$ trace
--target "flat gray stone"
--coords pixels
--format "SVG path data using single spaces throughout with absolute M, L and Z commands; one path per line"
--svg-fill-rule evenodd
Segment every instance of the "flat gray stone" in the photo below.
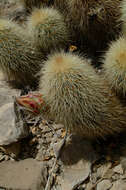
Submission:
M 123 180 L 119 180 L 115 182 L 114 181 L 112 188 L 109 190 L 126 190 L 126 182 L 123 181 Z
M 18 161 L 19 162 L 11 161 L 6 161 L 2 163 L 0 163 L 0 187 L 3 188 L 11 189 L 16 190 L 44 190 L 45 184 L 46 186 L 47 169 L 43 162 L 39 162 L 33 159 L 24 159 L 26 160 Z
M 104 180 L 100 182 L 97 184 L 97 189 L 95 190 L 108 190 L 112 185 L 110 181 L 108 180 Z
M 90 162 L 81 160 L 81 161 L 78 162 L 78 163 L 64 169 L 63 174 L 63 176 L 61 184 L 62 190 L 72 190 L 76 188 L 76 187 L 87 179 L 91 171 L 90 169 L 91 165 L 91 163 Z
M 13 96 L 15 96 L 19 95 L 20 91 L 15 89 L 12 89 L 12 88 L 8 86 L 7 82 L 6 82 L 3 80 L 1 72 L 0 73 L 0 107 L 3 105 L 8 103 L 13 102 Z
M 7 104 L 6 104 L 2 106 L 1 105 L 0 114 L 0 145 L 8 145 L 14 142 L 16 142 L 21 138 L 26 137 L 28 134 L 28 129 L 24 124 L 22 120 L 21 121 L 18 115 L 16 117 L 16 114 L 14 110 L 14 106 L 13 103 L 9 103 Z

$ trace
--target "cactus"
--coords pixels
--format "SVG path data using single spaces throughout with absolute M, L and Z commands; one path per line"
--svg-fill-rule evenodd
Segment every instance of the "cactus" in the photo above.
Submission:
M 125 36 L 126 36 L 126 0 L 122 0 L 121 7 L 120 5 L 121 9 L 121 16 L 120 20 L 122 21 L 122 31 Z
M 43 98 L 49 108 L 50 108 L 47 116 L 52 119 L 53 118 L 57 122 L 64 124 L 70 132 L 80 134 L 90 138 L 103 137 L 107 135 L 119 133 L 121 131 L 126 129 L 126 119 L 125 108 L 122 108 L 118 99 L 114 96 L 108 96 L 109 88 L 104 84 L 104 80 L 102 80 L 89 63 L 89 61 L 76 55 L 69 53 L 62 52 L 57 54 L 50 56 L 44 65 L 41 71 L 40 84 L 39 88 L 41 93 L 43 94 Z
M 32 46 L 25 35 L 23 29 L 22 29 L 14 23 L 10 21 L 4 19 L 0 19 L 0 69 L 8 80 L 9 81 L 14 81 L 14 83 L 18 88 L 23 87 L 27 85 L 32 86 L 36 85 L 38 81 L 38 77 L 36 77 L 36 72 L 37 74 L 42 64 L 42 61 L 43 55 L 37 51 Z
M 27 11 L 31 12 L 34 7 L 39 8 L 43 6 L 47 7 L 48 6 L 52 6 L 57 9 L 63 11 L 65 10 L 66 6 L 66 0 L 20 0 L 20 3 L 23 4 L 23 5 L 26 9 Z
M 54 0 L 53 7 L 57 9 L 63 13 L 65 10 L 66 12 L 67 6 L 67 0 Z
M 90 48 L 89 53 L 99 54 L 103 51 L 102 50 L 106 49 L 108 42 L 116 37 L 120 32 L 120 22 L 119 20 L 120 16 L 120 12 L 119 8 L 121 0 L 114 0 L 116 1 L 110 0 L 102 0 L 98 1 L 94 0 L 67 0 L 68 4 L 69 10 L 67 18 L 67 22 L 69 26 L 71 29 L 71 33 L 75 33 L 73 35 L 76 39 L 76 41 L 80 41 L 80 45 L 85 46 L 86 43 L 86 48 Z
M 65 24 L 62 17 L 58 11 L 52 8 L 42 8 L 40 9 L 36 9 L 33 11 L 31 16 L 29 16 L 28 23 L 28 27 L 29 35 L 31 36 L 36 47 L 43 50 L 44 51 L 49 53 L 52 50 L 63 48 L 65 48 L 67 45 L 69 38 L 68 32 Z
M 113 89 L 119 94 L 125 96 L 126 94 L 126 39 L 124 37 L 120 37 L 119 39 L 111 43 L 109 50 L 106 52 L 105 57 L 103 68 L 104 68 L 105 76 L 105 77 L 108 81 L 108 82 L 112 89 Z
M 34 7 L 36 7 L 40 8 L 42 6 L 47 6 L 49 4 L 49 0 L 21 0 L 19 1 L 23 4 L 27 11 L 31 12 Z

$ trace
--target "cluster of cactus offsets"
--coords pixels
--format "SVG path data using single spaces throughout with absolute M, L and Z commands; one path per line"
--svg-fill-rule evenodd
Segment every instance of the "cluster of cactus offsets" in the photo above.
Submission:
M 91 46 L 91 50 L 96 52 L 97 51 L 101 51 L 105 48 L 109 41 L 115 38 L 115 36 L 119 34 L 121 25 L 120 24 L 121 22 L 119 21 L 120 15 L 120 10 L 119 8 L 121 0 L 102 0 L 98 1 L 94 0 L 68 0 L 69 11 L 69 15 L 68 24 L 69 25 L 73 27 L 73 32 L 75 31 L 79 33 L 80 34 L 81 32 L 81 36 L 76 34 L 75 35 L 76 37 L 80 36 L 82 41 L 83 40 L 84 36 L 87 41 L 88 46 Z
M 35 76 L 38 72 L 42 66 L 42 60 L 43 56 L 31 46 L 31 45 L 25 38 L 24 31 L 18 26 L 10 21 L 6 20 L 0 19 L 0 70 L 2 70 L 4 75 L 7 79 L 8 81 L 13 82 L 15 82 L 11 84 L 17 85 L 15 86 L 19 88 L 27 85 L 32 86 L 36 85 L 37 83 L 37 78 L 39 78 Z
M 89 65 L 89 61 L 71 53 L 67 53 L 61 52 L 62 53 L 53 54 L 45 63 L 43 68 L 41 72 L 42 76 L 40 80 L 40 91 L 43 95 L 44 100 L 50 108 L 49 113 L 48 112 L 49 117 L 55 119 L 55 121 L 63 124 L 67 127 L 70 132 L 80 134 L 90 138 L 103 137 L 106 135 L 114 134 L 118 133 L 126 128 L 126 116 L 125 109 L 121 107 L 121 106 L 118 100 L 115 96 L 108 96 L 108 87 L 104 87 L 106 86 L 94 69 Z
M 108 82 L 112 89 L 114 89 L 117 93 L 121 95 L 121 94 L 125 96 L 126 94 L 126 39 L 124 37 L 120 37 L 119 39 L 111 43 L 109 50 L 106 52 L 105 57 L 103 68 L 104 68 L 105 76 L 105 77 L 108 81 Z
M 12 22 L 4 19 L 0 19 L 0 69 L 9 82 L 13 82 L 16 88 L 24 88 L 25 86 L 34 87 L 39 87 L 47 111 L 45 114 L 42 106 L 41 110 L 42 114 L 48 118 L 65 125 L 71 133 L 76 133 L 91 138 L 104 137 L 126 131 L 126 108 L 123 100 L 126 98 L 126 10 L 126 0 L 50 0 L 19 0 L 25 6 L 25 14 L 27 18 L 27 22 L 23 21 L 24 29 Z M 91 61 L 86 58 L 70 52 L 71 47 L 75 47 L 76 51 L 86 52 L 88 57 L 94 62 L 100 58 L 101 54 L 106 51 L 103 62 L 102 72 L 98 73 L 91 65 Z M 122 32 L 123 36 L 119 37 Z M 109 43 L 114 40 L 114 42 Z
M 61 49 L 59 48 L 64 48 L 68 45 L 69 37 L 68 31 L 64 22 L 62 15 L 56 10 L 52 8 L 42 8 L 40 9 L 35 9 L 29 17 L 28 22 L 28 28 L 29 34 L 33 39 L 35 46 L 44 51 L 49 53 L 52 50 Z

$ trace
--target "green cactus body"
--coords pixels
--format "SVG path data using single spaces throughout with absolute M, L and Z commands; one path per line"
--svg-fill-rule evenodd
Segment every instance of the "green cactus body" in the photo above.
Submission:
M 118 100 L 113 96 L 109 96 L 109 90 L 104 83 L 100 77 L 95 72 L 86 59 L 82 59 L 81 57 L 71 54 L 59 53 L 52 56 L 46 61 L 44 66 L 41 72 L 42 76 L 40 79 L 40 90 L 43 95 L 45 101 L 50 108 L 50 109 L 47 115 L 49 118 L 53 118 L 55 121 L 63 124 L 67 127 L 70 132 L 80 134 L 91 138 L 100 137 L 104 137 L 111 134 L 118 133 L 126 128 L 126 115 Z
M 62 17 L 58 11 L 52 8 L 42 8 L 40 9 L 35 9 L 32 13 L 28 20 L 28 30 L 30 35 L 33 39 L 35 46 L 44 51 L 49 53 L 52 50 L 63 48 L 67 46 L 68 45 L 69 37 L 67 29 Z
M 34 86 L 38 82 L 37 79 L 36 74 L 39 70 L 42 64 L 42 60 L 43 56 L 33 48 L 29 42 L 25 39 L 25 36 L 21 28 L 20 28 L 15 24 L 9 21 L 0 19 L 0 68 L 3 72 L 3 73 L 8 80 L 9 81 L 14 81 L 14 82 L 16 86 L 22 87 L 26 85 Z
M 105 58 L 103 68 L 104 68 L 105 76 L 105 77 L 107 80 L 112 89 L 114 89 L 117 93 L 121 95 L 126 96 L 126 39 L 124 37 L 120 37 L 119 39 L 111 43 L 109 50 L 106 53 L 104 57 Z

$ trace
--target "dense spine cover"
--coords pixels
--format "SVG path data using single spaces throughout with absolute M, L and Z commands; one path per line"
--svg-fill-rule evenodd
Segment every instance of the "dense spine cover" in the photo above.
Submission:
M 37 79 L 36 75 L 42 66 L 42 61 L 43 55 L 37 51 L 35 50 L 37 49 L 33 48 L 31 44 L 25 35 L 25 34 L 24 30 L 14 23 L 11 22 L 11 21 L 0 19 L 0 68 L 3 72 L 8 81 L 14 81 L 15 85 L 20 87 L 28 85 L 33 86 L 38 82 Z
M 80 134 L 90 138 L 103 137 L 103 138 L 107 135 L 118 133 L 126 128 L 126 119 L 125 109 L 121 107 L 120 103 L 114 95 L 109 96 L 109 88 L 104 84 L 104 80 L 102 80 L 92 67 L 89 65 L 89 61 L 76 55 L 68 53 L 61 52 L 51 56 L 49 58 L 45 63 L 43 68 L 41 72 L 42 77 L 40 79 L 40 91 L 43 95 L 44 100 L 50 108 L 48 115 L 49 118 L 53 118 L 57 123 L 63 123 L 67 127 L 70 132 Z
M 29 17 L 28 20 L 28 28 L 29 34 L 32 38 L 34 45 L 43 51 L 47 52 L 48 54 L 51 50 L 53 51 L 57 49 L 64 48 L 69 45 L 68 44 L 69 40 L 69 36 L 67 28 L 64 22 L 64 20 L 61 14 L 56 10 L 52 8 L 43 8 L 39 9 L 35 9 Z
M 109 48 L 104 57 L 105 58 L 103 67 L 104 69 L 105 74 L 105 78 L 106 78 L 111 88 L 115 90 L 118 94 L 125 96 L 126 94 L 126 39 L 124 37 L 120 37 L 119 39 L 111 43 L 110 47 Z

